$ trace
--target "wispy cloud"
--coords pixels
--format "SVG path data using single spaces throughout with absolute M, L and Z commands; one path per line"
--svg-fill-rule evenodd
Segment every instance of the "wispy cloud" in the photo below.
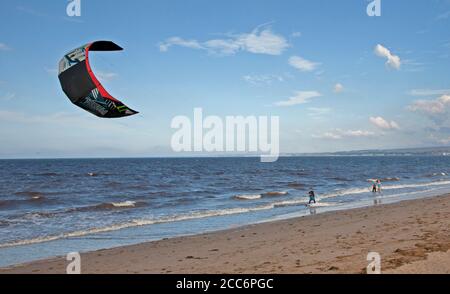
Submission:
M 301 71 L 306 72 L 313 71 L 322 63 L 313 62 L 303 58 L 299 56 L 293 56 L 289 58 L 289 64 L 293 67 Z
M 44 13 L 33 8 L 22 6 L 17 6 L 16 8 L 17 10 L 22 12 L 28 14 L 39 17 L 45 17 L 48 15 Z
M 11 50 L 11 47 L 10 47 L 4 43 L 0 43 L 0 51 L 6 51 Z
M 450 89 L 412 89 L 409 94 L 413 96 L 436 96 L 449 94 L 450 96 Z
M 287 40 L 281 35 L 274 33 L 270 28 L 258 27 L 250 33 L 245 33 L 233 35 L 233 34 L 228 35 L 227 38 L 215 39 L 211 39 L 203 42 L 193 39 L 186 39 L 179 37 L 172 37 L 159 44 L 159 50 L 162 52 L 167 52 L 171 47 L 176 46 L 200 50 L 205 50 L 213 54 L 226 55 L 233 55 L 239 52 L 247 52 L 256 54 L 281 55 L 289 46 Z
M 313 138 L 318 139 L 325 139 L 338 140 L 348 138 L 372 137 L 376 135 L 374 132 L 372 132 L 364 130 L 349 130 L 335 129 L 335 130 L 323 133 L 323 134 L 316 135 L 312 135 Z
M 308 103 L 311 99 L 323 96 L 319 92 L 315 91 L 297 91 L 294 96 L 290 97 L 288 100 L 284 101 L 280 101 L 275 103 L 276 106 L 291 106 Z
M 372 124 L 378 128 L 384 130 L 396 130 L 400 129 L 399 125 L 394 121 L 388 121 L 385 119 L 381 117 L 370 117 L 369 119 Z
M 7 93 L 3 95 L 0 95 L 0 100 L 5 101 L 9 101 L 15 98 L 16 96 L 16 94 L 14 93 Z
M 298 38 L 302 36 L 302 33 L 298 31 L 294 32 L 291 34 L 291 37 L 296 38 Z
M 263 85 L 270 85 L 274 83 L 275 82 L 284 82 L 285 80 L 284 76 L 278 75 L 246 75 L 242 77 L 242 79 L 252 85 L 258 86 Z
M 194 40 L 186 40 L 179 37 L 173 37 L 168 39 L 164 42 L 159 44 L 159 48 L 161 52 L 165 52 L 169 50 L 171 46 L 177 46 L 189 48 L 194 49 L 206 49 L 205 47 L 201 45 L 198 41 Z
M 336 83 L 333 90 L 336 93 L 340 93 L 344 91 L 344 86 L 340 83 Z
M 398 70 L 400 69 L 401 65 L 401 61 L 400 57 L 391 53 L 391 51 L 382 45 L 378 44 L 375 48 L 374 51 L 377 56 L 383 57 L 387 59 L 386 65 L 391 68 Z
M 450 10 L 448 11 L 443 13 L 437 16 L 436 15 L 436 20 L 442 20 L 450 18 Z

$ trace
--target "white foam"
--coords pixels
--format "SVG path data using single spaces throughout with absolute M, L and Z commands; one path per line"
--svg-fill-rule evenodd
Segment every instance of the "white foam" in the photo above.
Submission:
M 259 194 L 252 195 L 248 194 L 250 195 L 238 195 L 234 196 L 235 199 L 246 200 L 256 200 L 261 198 L 263 196 Z
M 318 202 L 316 203 L 308 204 L 309 207 L 328 207 L 336 205 L 336 204 L 322 202 Z
M 153 219 L 139 219 L 124 223 L 103 227 L 77 231 L 50 236 L 34 238 L 35 239 L 22 240 L 0 244 L 0 248 L 34 244 L 58 240 L 67 238 L 80 237 L 93 234 L 103 233 L 120 230 L 133 227 L 143 226 L 163 223 L 183 221 L 217 216 L 221 216 L 245 213 L 247 212 L 270 209 L 275 207 L 270 204 L 249 208 L 235 208 L 218 210 L 204 211 L 200 211 L 184 214 Z
M 114 203 L 110 203 L 115 207 L 135 207 L 136 203 L 135 201 L 125 201 L 123 202 Z
M 67 238 L 80 237 L 93 234 L 104 233 L 134 227 L 165 223 L 182 221 L 205 218 L 218 216 L 222 216 L 246 213 L 273 209 L 277 207 L 301 205 L 307 204 L 308 199 L 306 196 L 295 199 L 274 202 L 257 206 L 245 208 L 234 208 L 217 210 L 199 211 L 183 214 L 158 218 L 142 219 L 133 220 L 125 223 L 115 224 L 108 226 L 77 231 L 50 236 L 36 238 L 32 239 L 15 241 L 7 243 L 0 244 L 0 248 L 34 244 L 58 240 Z M 316 199 L 320 201 L 315 206 L 328 206 L 339 205 L 339 203 L 335 203 L 337 204 L 320 202 L 321 199 L 345 195 L 367 192 L 368 188 L 353 188 L 328 194 L 324 194 Z M 435 186 L 448 185 L 450 181 L 440 181 L 438 182 L 385 186 L 384 189 L 396 189 Z M 130 205 L 132 201 L 120 203 L 115 203 L 120 205 L 123 204 Z M 238 195 L 241 196 L 257 196 L 261 197 L 261 195 Z M 388 197 L 398 196 L 403 194 L 391 195 Z M 405 195 L 412 193 L 408 191 Z
M 437 181 L 435 182 L 424 183 L 414 184 L 404 184 L 396 185 L 384 186 L 383 189 L 393 189 L 412 188 L 427 187 L 431 186 L 435 186 L 446 185 L 450 184 L 450 181 Z
M 382 190 L 404 189 L 407 188 L 417 188 L 434 186 L 449 185 L 450 181 L 438 181 L 434 182 L 423 183 L 413 184 L 406 184 L 388 185 L 384 185 L 382 186 Z M 320 195 L 319 199 L 350 195 L 359 194 L 365 193 L 371 191 L 371 187 L 366 187 L 368 188 L 352 188 L 340 190 L 331 193 L 327 193 Z

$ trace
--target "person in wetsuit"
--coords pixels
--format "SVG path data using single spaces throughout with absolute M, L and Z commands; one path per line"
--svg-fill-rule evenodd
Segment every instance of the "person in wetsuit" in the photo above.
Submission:
M 312 190 L 308 193 L 309 195 L 309 204 L 314 203 L 315 205 L 316 201 L 315 192 Z

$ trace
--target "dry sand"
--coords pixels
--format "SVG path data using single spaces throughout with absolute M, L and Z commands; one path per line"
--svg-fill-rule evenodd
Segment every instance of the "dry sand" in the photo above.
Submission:
M 407 201 L 391 204 L 321 214 L 305 217 L 248 226 L 240 228 L 194 236 L 176 238 L 93 252 L 82 254 L 82 273 L 327 273 L 364 273 L 367 265 L 366 256 L 371 251 L 380 253 L 383 273 L 450 273 L 450 195 L 432 198 Z M 0 270 L 0 273 L 65 273 L 66 262 L 64 258 L 54 258 L 47 260 L 34 262 Z

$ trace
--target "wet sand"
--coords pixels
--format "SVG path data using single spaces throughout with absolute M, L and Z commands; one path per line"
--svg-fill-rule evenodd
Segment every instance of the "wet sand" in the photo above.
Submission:
M 382 273 L 450 273 L 450 194 L 438 197 L 407 201 L 391 204 L 333 212 L 286 220 L 247 226 L 240 228 L 193 236 L 175 238 L 129 246 L 91 252 L 82 254 L 81 263 L 82 273 L 209 273 L 365 273 L 367 264 L 366 259 L 368 252 L 378 252 L 381 256 Z M 64 273 L 68 263 L 64 256 L 0 269 L 0 273 Z

